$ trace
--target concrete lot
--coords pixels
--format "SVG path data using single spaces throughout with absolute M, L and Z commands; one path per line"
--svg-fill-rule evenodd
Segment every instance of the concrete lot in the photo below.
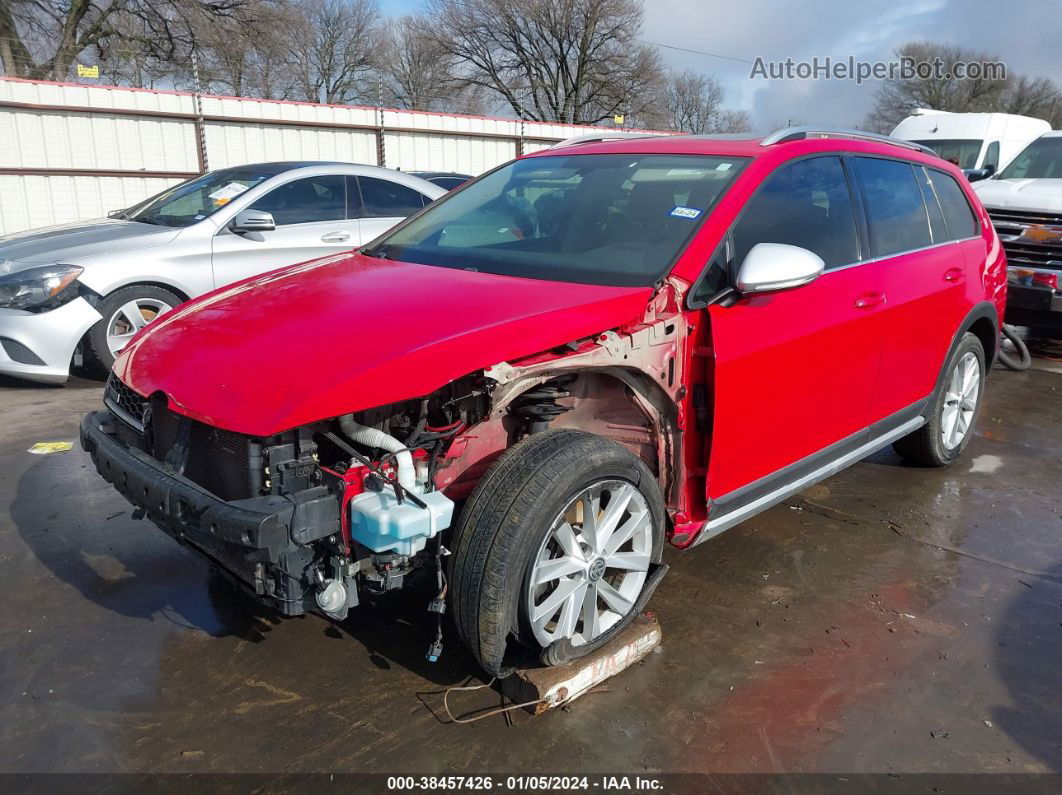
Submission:
M 239 771 L 532 772 L 753 771 L 1062 772 L 1062 500 L 1062 377 L 1044 372 L 995 371 L 989 385 L 989 400 L 968 455 L 951 470 L 905 468 L 885 452 L 691 552 L 668 554 L 673 569 L 651 603 L 663 627 L 664 647 L 601 691 L 542 718 L 516 714 L 512 728 L 499 716 L 471 725 L 445 724 L 439 692 L 478 673 L 452 637 L 439 665 L 422 661 L 431 634 L 423 594 L 360 609 L 341 627 L 315 617 L 283 621 L 253 611 L 209 579 L 206 566 L 149 524 L 130 519 L 130 506 L 99 478 L 81 450 L 40 457 L 25 452 L 36 441 L 75 440 L 79 415 L 100 405 L 100 383 L 77 379 L 61 390 L 0 383 L 0 684 L 0 758 L 5 771 Z M 455 694 L 461 710 L 497 703 L 497 697 L 483 691 Z

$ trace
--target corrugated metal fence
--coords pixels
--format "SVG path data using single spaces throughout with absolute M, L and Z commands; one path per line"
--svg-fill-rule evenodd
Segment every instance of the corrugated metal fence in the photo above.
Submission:
M 200 137 L 194 95 L 186 93 L 0 78 L 0 233 L 104 216 L 110 210 L 126 207 L 202 171 L 241 164 L 283 160 L 336 160 L 381 165 L 406 171 L 429 170 L 478 174 L 523 153 L 535 151 L 562 139 L 602 128 L 426 112 L 202 95 L 202 133 Z

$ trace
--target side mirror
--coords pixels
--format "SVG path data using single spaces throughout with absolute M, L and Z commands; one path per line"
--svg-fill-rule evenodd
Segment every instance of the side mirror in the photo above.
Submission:
M 994 167 L 989 167 L 991 166 L 978 169 L 966 169 L 964 172 L 971 183 L 989 178 L 994 172 Z
M 276 226 L 272 215 L 267 212 L 250 209 L 246 209 L 237 213 L 229 224 L 230 230 L 238 234 L 253 232 L 263 232 L 275 230 Z
M 771 292 L 799 287 L 812 282 L 824 272 L 824 261 L 816 254 L 806 249 L 793 245 L 773 243 L 759 243 L 752 247 L 739 268 L 736 283 L 737 290 L 744 295 Z

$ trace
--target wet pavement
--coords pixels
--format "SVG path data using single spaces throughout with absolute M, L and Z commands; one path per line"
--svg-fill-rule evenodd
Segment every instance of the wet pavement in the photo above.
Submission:
M 97 475 L 84 452 L 27 455 L 35 441 L 75 440 L 79 415 L 100 405 L 100 383 L 77 379 L 62 390 L 0 383 L 0 757 L 3 771 L 110 772 L 630 772 L 1062 772 L 1062 399 L 1062 377 L 1053 373 L 996 371 L 989 384 L 987 406 L 966 457 L 949 470 L 915 470 L 886 451 L 688 553 L 669 552 L 671 571 L 651 603 L 663 627 L 663 647 L 600 691 L 542 717 L 515 714 L 510 727 L 500 715 L 468 726 L 446 723 L 440 690 L 480 679 L 451 634 L 440 664 L 423 661 L 432 631 L 424 592 L 357 609 L 342 626 L 312 616 L 282 621 L 255 609 L 208 575 L 207 566 L 149 524 L 130 519 L 130 506 Z M 459 711 L 496 704 L 497 696 L 483 690 L 453 696 Z

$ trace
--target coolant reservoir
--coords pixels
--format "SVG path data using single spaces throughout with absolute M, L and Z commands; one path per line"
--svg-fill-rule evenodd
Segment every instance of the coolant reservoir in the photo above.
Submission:
M 387 489 L 381 492 L 365 492 L 354 497 L 349 504 L 351 524 L 351 535 L 353 540 L 378 553 L 391 552 L 402 555 L 411 556 L 423 549 L 428 539 L 449 526 L 453 516 L 454 503 L 440 491 L 434 491 L 417 495 L 428 507 L 423 509 L 407 497 L 400 505 L 392 490 Z

